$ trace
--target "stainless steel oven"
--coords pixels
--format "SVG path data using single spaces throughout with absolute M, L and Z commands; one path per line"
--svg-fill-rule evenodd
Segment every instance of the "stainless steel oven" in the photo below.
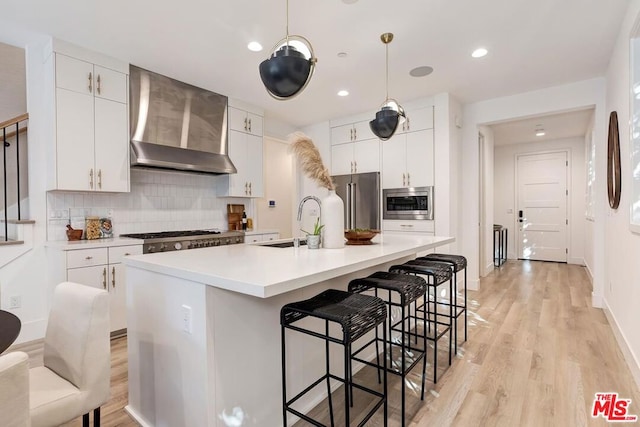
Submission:
M 433 186 L 427 187 L 413 187 L 390 189 L 383 189 L 383 219 L 422 220 L 434 220 L 433 198 L 434 190 Z

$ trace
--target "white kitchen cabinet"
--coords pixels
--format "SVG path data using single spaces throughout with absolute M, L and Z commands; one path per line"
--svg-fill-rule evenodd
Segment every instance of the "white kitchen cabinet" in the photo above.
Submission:
M 254 243 L 270 241 L 277 240 L 281 237 L 279 233 L 266 233 L 254 232 L 250 232 L 245 235 L 245 243 Z
M 421 187 L 434 185 L 434 138 L 432 129 L 396 134 L 382 145 L 383 158 L 382 163 L 382 178 L 383 188 Z
M 400 133 L 420 131 L 420 130 L 433 129 L 434 125 L 434 110 L 432 106 L 413 110 L 405 111 L 406 119 L 400 126 L 399 124 L 396 134 Z
M 122 260 L 124 256 L 142 254 L 142 245 L 129 245 L 112 247 L 72 250 L 66 252 L 67 267 L 66 272 L 66 280 L 106 290 L 109 292 L 110 308 L 110 330 L 113 332 L 126 329 L 126 287 L 125 270 Z
M 259 136 L 263 136 L 263 118 L 256 114 L 233 107 L 228 107 L 228 126 L 230 130 L 234 130 Z
M 228 154 L 238 173 L 221 176 L 218 181 L 218 196 L 235 197 L 263 197 L 264 190 L 263 165 L 263 118 L 259 115 L 236 107 L 228 106 Z
M 219 178 L 220 195 L 230 197 L 263 197 L 263 138 L 234 130 L 229 130 L 228 149 L 228 153 L 230 158 L 237 170 L 237 174 L 230 174 Z
M 331 145 L 374 139 L 377 139 L 376 135 L 370 130 L 369 121 L 361 121 L 355 123 L 338 126 L 331 128 Z
M 129 147 L 127 74 L 103 67 L 99 65 L 59 53 L 53 53 L 49 60 L 54 61 L 55 87 L 54 93 L 55 103 L 55 147 L 51 161 L 54 162 L 53 181 L 49 183 L 49 189 L 68 190 L 122 192 L 129 192 Z
M 341 175 L 355 173 L 376 172 L 380 171 L 380 139 L 369 139 L 350 143 L 340 144 L 331 146 L 331 175 Z

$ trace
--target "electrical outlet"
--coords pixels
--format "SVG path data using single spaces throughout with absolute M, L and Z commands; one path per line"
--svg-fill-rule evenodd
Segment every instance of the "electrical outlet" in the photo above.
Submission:
M 11 296 L 9 302 L 9 308 L 12 309 L 17 309 L 21 307 L 21 296 Z
M 192 326 L 192 310 L 190 306 L 186 305 L 182 305 L 181 309 L 182 319 L 182 327 L 183 331 L 191 335 L 193 331 Z

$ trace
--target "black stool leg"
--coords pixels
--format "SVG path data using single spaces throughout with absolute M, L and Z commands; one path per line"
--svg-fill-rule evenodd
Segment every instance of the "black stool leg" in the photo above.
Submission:
M 282 384 L 283 416 L 283 426 L 287 426 L 287 410 L 286 387 L 286 371 L 285 338 L 285 330 L 284 326 L 281 326 L 281 352 L 282 368 L 281 366 L 282 372 Z
M 423 359 L 422 382 L 421 396 L 421 400 L 424 400 L 425 384 L 426 370 L 427 354 L 427 333 L 428 333 L 426 329 L 427 325 L 427 311 L 426 308 L 423 312 L 423 348 L 424 352 Z M 426 299 L 426 293 L 428 293 L 428 289 L 427 287 L 424 299 Z M 417 317 L 417 311 L 416 313 L 416 319 Z M 416 330 L 417 333 L 417 327 Z
M 437 370 L 438 348 L 438 327 L 437 300 L 437 286 L 434 286 L 434 344 L 434 384 L 437 383 Z M 435 277 L 434 282 L 435 284 Z
M 386 345 L 387 339 L 387 325 L 386 320 L 383 323 L 383 369 L 384 375 L 383 393 L 384 397 L 383 412 L 384 419 L 383 423 L 384 427 L 387 427 L 388 423 L 388 403 L 387 380 L 387 349 Z
M 457 356 L 458 331 L 458 324 L 457 320 L 458 316 L 457 285 L 457 274 L 455 265 L 452 266 L 453 274 L 453 281 L 454 279 L 453 288 L 453 294 L 451 298 L 451 301 L 453 305 L 454 311 L 454 321 L 455 325 L 454 338 L 454 352 Z
M 349 373 L 349 368 L 351 357 L 349 350 L 349 346 L 345 344 L 344 347 L 344 362 L 345 384 L 344 388 L 345 392 L 345 426 L 350 426 L 350 406 L 351 398 L 350 396 L 351 384 L 347 385 L 346 382 L 350 380 Z
M 402 324 L 401 331 L 401 341 L 400 345 L 401 353 L 401 366 L 400 370 L 401 374 L 401 404 L 402 426 L 405 427 L 405 402 L 406 398 L 405 396 L 406 392 L 405 391 L 406 387 L 405 382 L 406 357 L 405 340 L 405 306 L 406 305 L 402 304 L 401 311 L 401 320 Z M 410 344 L 410 336 L 408 340 Z
M 331 423 L 331 427 L 334 427 L 334 418 L 333 411 L 332 398 L 329 373 L 330 373 L 330 344 L 329 340 L 325 340 L 325 348 L 326 358 L 325 356 L 326 364 L 326 368 L 327 380 L 326 378 L 328 396 L 330 417 Z M 325 320 L 325 333 L 328 338 L 329 336 L 329 324 L 328 320 Z
M 456 316 L 454 316 L 454 305 L 449 303 L 449 341 L 450 339 L 449 346 L 449 367 L 452 362 L 452 355 L 451 357 L 452 351 L 454 334 L 451 330 L 455 323 L 457 326 Z M 449 288 L 450 296 L 453 291 L 453 276 L 449 282 Z M 457 331 L 455 335 L 457 338 Z M 451 303 L 451 296 L 450 301 Z
M 99 407 L 95 409 L 94 410 L 94 427 L 100 427 L 100 407 Z
M 467 316 L 468 307 L 467 294 L 467 269 L 465 266 L 464 273 L 464 312 L 465 322 L 464 329 L 465 343 L 467 340 L 467 323 L 468 325 Z
M 378 375 L 378 382 L 380 385 L 381 381 L 380 361 L 379 348 L 379 338 L 378 327 L 376 327 L 375 330 L 375 341 L 376 355 L 376 359 Z M 378 290 L 379 289 L 375 288 L 375 296 L 378 297 Z M 385 320 L 384 325 L 386 325 L 386 321 Z M 385 341 L 382 342 L 386 342 L 386 339 Z
M 85 413 L 87 414 L 83 414 L 83 427 L 89 427 L 89 413 Z

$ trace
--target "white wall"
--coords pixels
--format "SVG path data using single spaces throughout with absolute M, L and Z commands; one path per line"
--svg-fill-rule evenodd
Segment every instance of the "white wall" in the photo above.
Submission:
M 604 220 L 606 224 L 606 232 L 603 244 L 606 255 L 606 277 L 604 285 L 604 306 L 609 312 L 614 325 L 619 331 L 619 341 L 637 383 L 640 384 L 640 330 L 638 326 L 638 308 L 640 304 L 640 264 L 637 259 L 640 252 L 640 235 L 631 232 L 629 226 L 631 171 L 629 122 L 630 124 L 629 72 L 630 68 L 629 47 L 629 38 L 635 23 L 640 19 L 640 0 L 632 0 L 620 31 L 616 45 L 611 57 L 606 79 L 607 95 L 605 120 L 610 111 L 618 111 L 622 174 L 622 188 L 620 204 L 618 210 L 611 210 L 606 204 L 606 215 L 601 219 L 596 216 L 596 230 L 599 221 Z M 606 137 L 597 138 L 597 154 L 606 158 Z M 599 199 L 606 203 L 606 188 L 598 193 Z M 594 241 L 594 246 L 598 246 L 597 237 Z M 598 254 L 596 252 L 596 267 Z
M 293 157 L 289 149 L 289 145 L 286 141 L 265 137 L 264 142 L 264 174 L 266 178 L 264 185 L 264 198 L 256 200 L 256 216 L 258 220 L 257 226 L 262 229 L 276 229 L 280 231 L 280 238 L 286 238 L 292 237 L 292 227 L 293 219 L 292 213 L 295 196 L 294 185 L 295 181 L 293 171 Z M 276 201 L 275 207 L 269 207 L 269 200 Z
M 487 125 L 510 119 L 533 117 L 538 115 L 594 107 L 596 116 L 594 131 L 597 139 L 606 139 L 605 94 L 605 81 L 602 77 L 560 86 L 469 104 L 464 107 L 462 154 L 462 187 L 460 203 L 464 203 L 465 209 L 461 209 L 462 213 L 462 227 L 459 233 L 462 253 L 468 258 L 470 287 L 478 285 L 479 210 L 477 182 L 478 178 L 478 130 L 480 125 Z M 596 256 L 594 264 L 594 291 L 593 296 L 594 304 L 600 305 L 604 287 L 604 265 L 599 259 L 604 258 Z M 594 229 L 594 247 L 599 250 L 603 247 L 604 231 L 602 227 Z M 606 165 L 606 153 L 597 155 L 596 171 L 599 176 L 603 176 Z M 603 216 L 605 199 L 599 198 L 596 205 L 596 215 Z M 602 181 L 597 181 L 598 195 L 606 190 Z
M 480 227 L 482 228 L 484 241 L 481 241 L 478 250 L 483 250 L 484 260 L 480 260 L 480 273 L 483 278 L 494 269 L 493 250 L 493 235 L 494 213 L 494 135 L 492 129 L 487 126 L 480 126 L 479 131 L 484 137 L 484 145 L 483 150 L 480 154 L 484 163 L 484 175 L 479 181 L 475 183 L 476 187 L 482 184 L 484 193 L 484 201 L 480 202 L 479 209 L 483 209 L 484 215 L 480 215 Z
M 496 146 L 494 152 L 494 215 L 495 223 L 500 224 L 508 228 L 508 256 L 512 259 L 517 259 L 516 245 L 518 225 L 517 221 L 516 184 L 515 170 L 518 155 L 552 151 L 567 151 L 569 155 L 569 162 L 571 170 L 568 183 L 570 200 L 568 208 L 569 230 L 569 252 L 568 259 L 569 263 L 584 265 L 584 249 L 586 221 L 585 216 L 585 139 L 581 137 L 563 139 L 529 143 L 519 143 L 502 146 Z M 511 213 L 506 212 L 511 209 Z

